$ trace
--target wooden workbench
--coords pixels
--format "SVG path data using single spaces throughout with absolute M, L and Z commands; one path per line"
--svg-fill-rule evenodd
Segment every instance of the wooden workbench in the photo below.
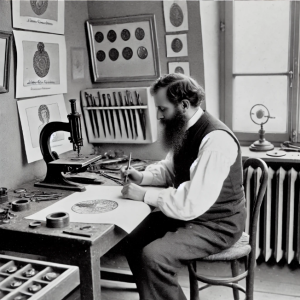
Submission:
M 11 220 L 10 224 L 4 224 L 0 225 L 0 250 L 5 251 L 10 251 L 45 256 L 49 261 L 79 266 L 80 272 L 80 279 L 81 299 L 88 300 L 101 300 L 100 269 L 100 257 L 102 256 L 127 235 L 124 231 L 115 225 L 103 224 L 70 223 L 69 228 L 77 228 L 86 225 L 93 225 L 95 232 L 91 238 L 75 236 L 62 233 L 63 229 L 57 229 L 47 228 L 44 221 L 40 228 L 32 229 L 29 227 L 29 223 L 34 220 L 28 220 L 24 218 L 53 204 L 60 200 L 46 201 L 38 203 L 34 202 L 31 203 L 31 209 L 23 212 L 16 212 L 17 217 Z M 34 181 L 21 186 L 27 189 L 27 191 L 40 190 L 51 192 L 63 193 L 63 198 L 73 193 L 69 191 L 43 188 L 37 188 L 33 186 Z M 13 191 L 9 191 L 9 201 L 18 200 L 17 195 Z M 104 178 L 105 185 L 116 185 L 115 183 Z

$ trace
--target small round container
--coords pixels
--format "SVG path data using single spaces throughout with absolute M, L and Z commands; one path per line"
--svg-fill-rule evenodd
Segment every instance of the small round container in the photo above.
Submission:
M 56 213 L 52 213 L 46 216 L 46 226 L 50 228 L 61 228 L 65 227 L 69 225 L 69 214 L 65 212 L 54 212 Z
M 12 202 L 12 210 L 15 211 L 24 211 L 30 209 L 30 200 L 24 199 L 20 199 L 22 200 L 17 200 Z
M 8 199 L 7 188 L 4 187 L 0 187 L 0 203 L 4 203 L 8 201 Z

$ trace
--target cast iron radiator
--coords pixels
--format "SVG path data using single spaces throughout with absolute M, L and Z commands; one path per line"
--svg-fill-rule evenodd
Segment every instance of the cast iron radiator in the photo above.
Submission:
M 258 228 L 256 256 L 261 257 L 266 261 L 273 257 L 278 262 L 284 258 L 289 265 L 294 260 L 300 263 L 300 173 L 293 168 L 285 169 L 282 167 L 273 168 L 269 166 L 268 172 L 269 178 L 265 197 L 261 207 L 258 223 Z M 258 190 L 260 182 L 261 173 L 260 169 L 254 170 L 250 166 L 244 174 L 244 183 L 246 199 L 253 199 L 254 191 Z M 245 231 L 249 232 L 250 214 L 251 205 L 247 204 L 247 210 L 248 214 Z

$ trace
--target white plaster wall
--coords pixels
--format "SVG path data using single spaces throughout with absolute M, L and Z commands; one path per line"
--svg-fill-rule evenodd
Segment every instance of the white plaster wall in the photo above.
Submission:
M 220 58 L 219 54 L 220 46 L 220 32 L 219 5 L 220 5 L 218 1 L 200 1 L 200 14 L 202 31 L 203 47 L 204 72 L 204 76 L 206 96 L 206 107 L 208 111 L 215 117 L 220 118 L 220 82 Z

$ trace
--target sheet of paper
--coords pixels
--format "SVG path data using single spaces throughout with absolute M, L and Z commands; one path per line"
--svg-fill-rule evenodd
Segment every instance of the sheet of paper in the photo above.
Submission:
M 13 24 L 13 28 L 19 28 L 29 30 L 47 32 L 60 34 L 64 34 L 64 27 L 65 5 L 64 0 L 38 1 L 22 0 L 12 0 Z
M 90 186 L 92 185 L 86 187 L 86 192 L 77 192 L 36 213 L 26 218 L 27 219 L 31 219 L 45 221 L 47 215 L 56 212 L 67 212 L 70 217 L 70 222 L 95 223 L 110 224 L 114 224 L 120 227 L 128 233 L 129 233 L 142 222 L 151 211 L 150 207 L 143 202 L 123 199 L 121 193 L 122 187 L 116 186 Z M 154 188 L 158 190 L 162 188 Z M 149 189 L 154 189 L 150 187 Z
M 17 62 L 16 85 L 16 98 L 22 98 L 58 94 L 67 93 L 67 61 L 65 36 L 60 35 L 31 32 L 17 30 L 13 30 L 14 38 L 17 51 Z

